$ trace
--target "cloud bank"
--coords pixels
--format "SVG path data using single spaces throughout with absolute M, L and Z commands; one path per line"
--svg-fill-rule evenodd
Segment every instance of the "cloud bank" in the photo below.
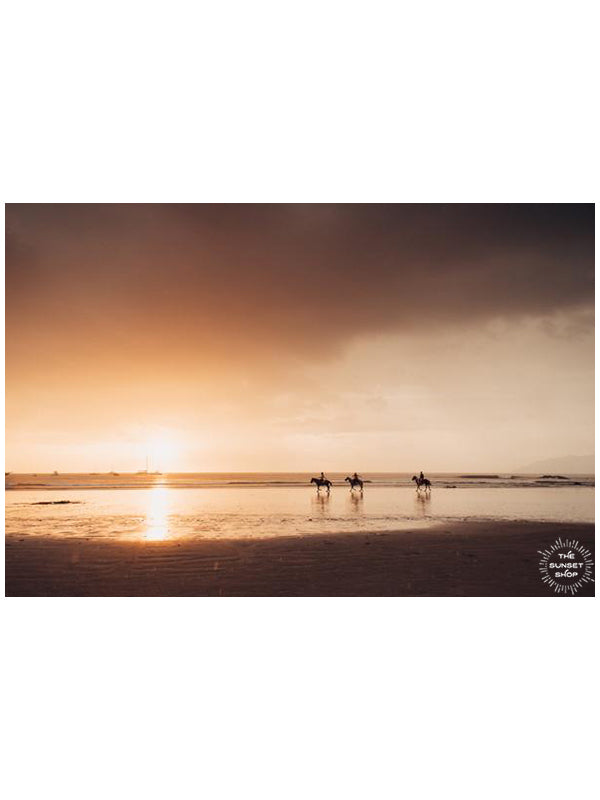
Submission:
M 487 319 L 549 314 L 561 309 L 591 306 L 593 294 L 594 222 L 592 205 L 435 205 L 277 205 L 273 206 L 149 205 L 9 206 L 7 213 L 7 289 L 9 345 L 18 338 L 24 346 L 34 329 L 45 328 L 49 347 L 69 345 L 74 353 L 87 349 L 98 358 L 137 354 L 141 358 L 163 357 L 167 346 L 181 354 L 232 355 L 237 350 L 318 357 L 319 352 L 338 349 L 348 338 L 380 332 L 405 332 L 459 325 L 468 326 Z

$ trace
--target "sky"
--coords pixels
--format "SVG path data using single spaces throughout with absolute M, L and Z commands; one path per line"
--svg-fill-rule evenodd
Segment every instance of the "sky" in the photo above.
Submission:
M 150 468 L 165 471 L 512 471 L 537 460 L 594 453 L 594 205 L 173 205 L 29 205 L 6 206 L 6 469 L 15 472 L 126 471 Z

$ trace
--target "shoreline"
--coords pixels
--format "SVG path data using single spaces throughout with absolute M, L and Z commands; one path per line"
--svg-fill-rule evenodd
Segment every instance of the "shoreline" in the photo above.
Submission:
M 574 538 L 594 552 L 594 523 L 516 522 L 490 522 L 437 523 L 425 529 L 361 533 L 343 533 L 257 539 L 220 539 L 152 541 L 129 541 L 6 535 L 5 593 L 7 597 L 30 596 L 557 596 L 542 582 L 538 567 L 539 551 L 548 547 L 560 536 Z M 575 596 L 595 596 L 594 583 L 587 583 Z

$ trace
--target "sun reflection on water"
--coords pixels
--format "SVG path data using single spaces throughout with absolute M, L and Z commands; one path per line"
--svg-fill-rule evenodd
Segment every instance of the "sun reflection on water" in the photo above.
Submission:
M 169 534 L 169 502 L 168 489 L 164 487 L 157 487 L 149 491 L 149 504 L 146 516 L 146 527 L 144 533 L 145 539 L 157 541 L 166 539 Z

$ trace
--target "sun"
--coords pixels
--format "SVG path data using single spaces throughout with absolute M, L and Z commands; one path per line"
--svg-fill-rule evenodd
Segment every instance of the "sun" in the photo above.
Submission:
M 180 447 L 175 437 L 167 434 L 161 434 L 149 438 L 146 443 L 146 448 L 148 463 L 148 470 L 162 472 L 175 471 L 180 452 Z

